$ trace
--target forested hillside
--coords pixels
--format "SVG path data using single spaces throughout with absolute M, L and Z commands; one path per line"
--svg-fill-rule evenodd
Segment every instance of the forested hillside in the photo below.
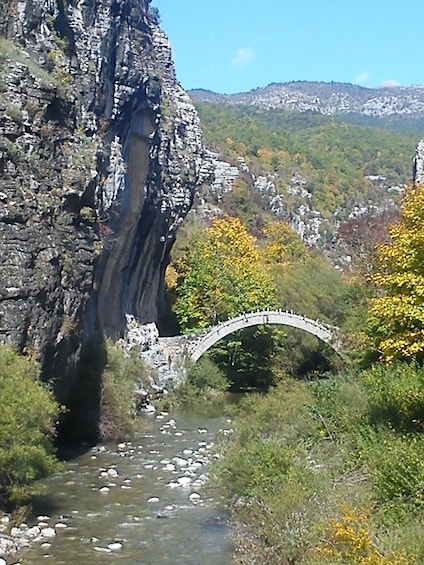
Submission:
M 287 214 L 296 214 L 301 201 L 328 220 L 346 218 L 355 208 L 386 203 L 398 194 L 401 188 L 410 182 L 412 173 L 412 160 L 419 135 L 372 127 L 355 126 L 321 114 L 292 112 L 285 110 L 265 110 L 251 107 L 197 103 L 206 144 L 216 150 L 224 159 L 236 164 L 243 158 L 252 174 L 271 177 L 277 193 L 281 196 Z

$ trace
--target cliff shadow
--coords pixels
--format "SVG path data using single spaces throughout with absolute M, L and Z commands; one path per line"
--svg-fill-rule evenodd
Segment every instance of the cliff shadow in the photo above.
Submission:
M 91 446 L 99 441 L 99 429 L 102 377 L 107 360 L 107 355 L 104 334 L 98 333 L 83 345 L 79 362 L 76 371 L 76 377 L 70 390 L 65 403 L 65 410 L 60 419 L 58 429 L 58 445 L 60 452 L 67 459 L 68 447 L 85 446 Z

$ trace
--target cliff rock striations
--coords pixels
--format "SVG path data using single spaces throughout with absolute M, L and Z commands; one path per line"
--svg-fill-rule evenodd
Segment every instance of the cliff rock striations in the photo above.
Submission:
M 71 388 L 82 345 L 99 330 L 114 338 L 123 332 L 126 313 L 145 323 L 158 319 L 163 274 L 177 229 L 191 207 L 194 191 L 206 170 L 196 109 L 176 80 L 168 40 L 159 27 L 157 13 L 147 0 L 11 0 L 0 5 L 0 271 L 0 342 L 13 343 L 40 358 L 45 378 L 54 380 L 58 398 L 65 402 Z

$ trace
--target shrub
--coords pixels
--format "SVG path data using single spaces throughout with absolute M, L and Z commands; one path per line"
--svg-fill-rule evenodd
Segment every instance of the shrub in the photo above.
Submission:
M 369 521 L 372 512 L 343 506 L 341 516 L 332 518 L 326 526 L 324 532 L 324 540 L 317 549 L 317 553 L 327 563 L 345 563 L 363 565 L 407 565 L 412 562 L 405 553 L 398 552 L 387 555 L 383 553 L 376 542 Z
M 420 431 L 424 430 L 424 368 L 414 363 L 399 362 L 389 366 L 378 364 L 363 374 L 363 382 L 368 392 L 372 420 L 375 424 L 382 423 L 389 423 L 395 428 L 405 432 Z
M 60 410 L 50 391 L 38 380 L 39 370 L 35 361 L 18 354 L 16 350 L 6 345 L 0 345 L 0 497 L 6 502 L 22 502 L 34 493 L 33 481 L 44 477 L 54 470 L 57 464 L 52 443 L 54 431 L 54 422 Z
M 100 414 L 99 431 L 102 439 L 117 440 L 123 439 L 132 429 L 137 406 L 137 399 L 136 388 L 137 382 L 148 383 L 148 371 L 142 362 L 138 357 L 135 349 L 129 353 L 109 340 L 106 340 L 106 363 L 102 375 L 100 397 Z
M 228 388 L 229 384 L 224 374 L 215 363 L 210 360 L 208 356 L 204 356 L 195 364 L 189 368 L 186 379 L 177 386 L 174 391 L 170 400 L 170 404 L 174 403 L 180 406 L 193 406 L 201 401 L 211 403 L 220 399 L 222 395 Z

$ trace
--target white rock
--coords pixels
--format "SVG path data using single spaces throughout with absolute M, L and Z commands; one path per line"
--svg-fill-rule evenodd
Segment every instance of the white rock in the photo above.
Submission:
M 108 493 L 110 490 L 110 488 L 105 486 L 103 488 L 102 486 L 99 490 L 100 493 Z
M 168 471 L 174 471 L 176 469 L 175 465 L 174 465 L 170 463 L 166 464 L 163 468 L 163 470 Z
M 113 477 L 117 477 L 119 474 L 117 470 L 113 468 L 109 468 L 107 472 L 108 476 Z
M 95 551 L 103 553 L 111 553 L 111 549 L 110 549 L 107 547 L 103 547 L 95 546 L 94 549 Z
M 65 523 L 58 522 L 60 523 L 56 523 L 55 526 L 56 529 L 64 529 L 68 527 L 69 526 Z
M 185 476 L 177 478 L 177 481 L 181 486 L 186 487 L 190 485 L 192 481 L 190 477 Z
M 54 528 L 50 527 L 49 527 L 42 529 L 41 534 L 42 536 L 47 538 L 51 538 L 56 536 L 56 532 Z
M 123 548 L 123 544 L 120 542 L 111 542 L 113 543 L 109 543 L 107 546 L 111 551 L 115 551 L 119 550 Z
M 188 498 L 192 501 L 198 501 L 201 497 L 200 493 L 194 492 L 190 494 Z
M 29 538 L 33 538 L 38 536 L 40 534 L 41 530 L 39 526 L 33 526 L 26 531 L 25 535 L 29 537 Z
M 180 467 L 183 467 L 189 465 L 188 460 L 180 457 L 174 457 L 173 460 L 176 465 Z
M 151 497 L 146 501 L 149 503 L 155 503 L 160 501 L 159 497 Z

